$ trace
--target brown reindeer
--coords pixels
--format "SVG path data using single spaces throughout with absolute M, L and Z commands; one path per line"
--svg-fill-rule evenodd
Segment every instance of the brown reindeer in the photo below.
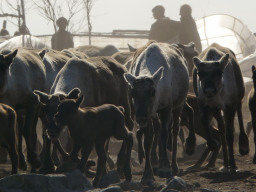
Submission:
M 115 46 L 110 44 L 103 47 L 96 46 L 92 45 L 86 45 L 80 46 L 73 48 L 71 48 L 67 49 L 73 52 L 74 50 L 77 51 L 81 52 L 85 54 L 89 57 L 102 56 L 111 56 L 120 50 Z
M 0 123 L 1 121 L 0 130 L 0 146 L 6 148 L 9 154 L 11 160 L 12 166 L 12 174 L 16 174 L 17 173 L 18 163 L 18 154 L 17 150 L 18 138 L 17 128 L 16 124 L 17 118 L 16 112 L 9 106 L 1 103 L 0 106 Z
M 111 56 L 113 58 L 119 62 L 120 63 L 124 65 L 126 63 L 133 58 L 134 52 L 126 51 L 128 52 L 121 51 L 123 52 L 117 52 Z
M 237 111 L 240 129 L 239 142 L 239 152 L 243 155 L 249 152 L 248 138 L 244 130 L 241 108 L 245 90 L 244 84 L 240 68 L 234 53 L 229 49 L 214 43 L 206 49 L 197 57 L 193 59 L 195 67 L 193 74 L 193 84 L 195 93 L 198 99 L 198 103 L 200 111 L 201 120 L 206 134 L 208 148 L 213 151 L 219 148 L 218 144 L 214 139 L 210 131 L 210 121 L 212 116 L 214 116 L 218 123 L 218 125 L 224 157 L 223 170 L 233 173 L 237 171 L 237 167 L 235 163 L 233 146 L 234 138 L 234 117 Z M 222 114 L 223 111 L 224 117 Z
M 36 96 L 33 94 L 33 90 L 37 89 L 43 91 L 45 90 L 46 86 L 46 78 L 45 67 L 39 55 L 36 50 L 25 49 L 23 48 L 12 50 L 6 49 L 1 51 L 0 58 L 0 102 L 7 104 L 14 108 L 17 114 L 18 127 L 19 133 L 19 141 L 18 145 L 19 159 L 19 168 L 24 170 L 28 168 L 27 167 L 24 156 L 22 153 L 22 136 L 24 136 L 27 148 L 27 160 L 32 166 L 32 172 L 41 165 L 41 162 L 35 151 L 36 145 L 36 124 L 38 116 L 39 110 L 39 103 Z
M 252 67 L 252 71 L 253 85 L 254 85 L 250 91 L 248 97 L 248 102 L 249 108 L 251 115 L 251 122 L 254 134 L 254 142 L 256 147 L 256 95 L 255 91 L 256 87 L 256 69 L 254 65 Z M 256 151 L 255 153 L 253 159 L 253 163 L 256 164 Z M 254 149 L 256 150 L 256 148 Z
M 130 181 L 132 177 L 131 173 L 130 162 L 130 157 L 133 141 L 132 132 L 129 132 L 125 126 L 124 113 L 123 115 L 124 109 L 123 107 L 117 107 L 111 104 L 106 104 L 96 107 L 89 107 L 79 108 L 83 100 L 83 96 L 81 96 L 77 99 L 65 99 L 60 102 L 57 112 L 54 117 L 55 122 L 57 126 L 56 132 L 53 134 L 59 134 L 63 127 L 63 126 L 67 125 L 72 139 L 73 139 L 74 145 L 73 149 L 70 155 L 75 155 L 76 158 L 77 150 L 76 145 L 82 146 L 81 147 L 82 158 L 78 166 L 79 169 L 83 172 L 87 161 L 90 154 L 92 150 L 94 145 L 95 145 L 97 156 L 98 154 L 97 172 L 93 182 L 94 187 L 97 187 L 105 169 L 105 166 L 107 159 L 105 148 L 106 141 L 112 136 L 119 140 L 126 140 L 127 148 L 126 154 L 127 153 L 125 166 L 124 171 L 125 176 L 126 180 Z

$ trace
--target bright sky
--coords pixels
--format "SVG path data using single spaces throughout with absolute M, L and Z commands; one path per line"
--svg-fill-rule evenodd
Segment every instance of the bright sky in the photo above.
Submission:
M 92 20 L 93 32 L 110 32 L 114 29 L 126 29 L 149 30 L 151 25 L 154 21 L 151 10 L 156 5 L 163 5 L 166 10 L 166 15 L 172 19 L 179 20 L 179 9 L 181 5 L 186 3 L 191 5 L 193 11 L 192 14 L 195 20 L 202 18 L 201 17 L 213 14 L 229 14 L 241 20 L 252 32 L 256 32 L 256 0 L 95 0 L 92 10 Z M 40 16 L 37 10 L 30 10 L 27 14 L 27 25 L 30 30 L 31 34 L 36 35 L 53 34 L 54 32 L 53 26 Z M 7 23 L 7 28 L 11 35 L 17 30 L 15 26 L 10 23 Z M 87 26 L 84 26 L 79 32 L 87 31 Z M 2 25 L 3 18 L 0 18 L 0 25 Z

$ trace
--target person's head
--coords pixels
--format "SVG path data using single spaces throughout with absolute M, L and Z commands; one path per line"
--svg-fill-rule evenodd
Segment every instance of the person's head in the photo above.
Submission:
M 19 32 L 24 35 L 27 34 L 29 34 L 29 31 L 27 27 L 23 22 L 19 28 Z
M 4 20 L 3 23 L 3 28 L 6 29 L 6 20 Z
M 65 30 L 68 24 L 68 22 L 66 18 L 62 17 L 60 17 L 56 22 L 56 23 L 60 30 Z
M 165 17 L 165 13 L 164 15 L 165 11 L 165 9 L 162 5 L 158 5 L 156 6 L 152 9 L 152 10 L 154 18 L 157 19 Z
M 192 10 L 190 6 L 191 5 L 185 4 L 181 6 L 180 9 L 180 16 L 183 17 L 190 16 L 192 14 Z

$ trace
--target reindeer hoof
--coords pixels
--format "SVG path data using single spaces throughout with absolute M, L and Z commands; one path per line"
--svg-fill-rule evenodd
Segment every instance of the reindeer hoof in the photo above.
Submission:
M 41 174 L 48 174 L 56 172 L 55 171 L 55 167 L 53 166 L 47 166 L 42 168 L 39 170 L 40 175 Z
M 196 145 L 196 139 L 194 138 L 187 138 L 185 144 L 185 150 L 188 155 L 190 155 L 194 154 Z
M 187 172 L 194 171 L 198 171 L 202 168 L 200 166 L 195 164 L 196 165 L 193 165 L 187 168 L 186 171 Z
M 219 170 L 222 172 L 226 173 L 230 171 L 229 170 L 227 166 L 222 166 Z
M 35 155 L 28 157 L 28 161 L 32 166 L 33 167 L 36 169 L 40 167 L 41 166 L 41 162 L 39 156 Z
M 25 171 L 27 170 L 27 164 L 24 158 L 20 158 L 22 159 L 19 159 L 19 169 Z
M 173 173 L 171 169 L 169 168 L 159 168 L 158 171 L 158 176 L 161 178 L 169 178 L 173 176 Z
M 152 187 L 152 188 L 155 187 L 156 184 L 155 183 L 154 179 L 150 179 L 142 178 L 141 183 L 142 185 Z
M 214 164 L 212 163 L 208 163 L 205 167 L 209 169 L 214 169 L 215 167 L 215 162 Z
M 132 180 L 132 176 L 131 169 L 130 168 L 126 168 L 124 171 L 124 173 L 126 181 L 130 181 L 129 182 Z
M 240 134 L 239 137 L 239 153 L 242 155 L 247 155 L 249 152 L 249 142 L 248 138 L 246 134 Z
M 237 167 L 230 167 L 230 174 L 232 175 L 234 175 L 241 172 L 240 171 Z

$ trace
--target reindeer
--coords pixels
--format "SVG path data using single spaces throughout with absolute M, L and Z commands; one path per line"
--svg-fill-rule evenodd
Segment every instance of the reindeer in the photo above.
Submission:
M 126 160 L 124 170 L 126 180 L 130 181 L 132 177 L 131 173 L 130 162 L 131 153 L 133 142 L 132 132 L 129 132 L 125 126 L 124 113 L 124 107 L 117 107 L 111 104 L 106 104 L 96 107 L 87 107 L 81 108 L 80 106 L 83 100 L 83 96 L 81 96 L 77 99 L 66 99 L 62 100 L 58 106 L 57 112 L 54 117 L 54 120 L 58 129 L 50 131 L 52 135 L 58 135 L 65 125 L 68 126 L 69 131 L 73 141 L 74 145 L 73 149 L 70 155 L 72 156 L 77 154 L 77 146 L 81 147 L 82 157 L 78 167 L 83 173 L 85 165 L 92 150 L 94 145 L 98 156 L 97 168 L 96 175 L 93 182 L 94 187 L 97 187 L 101 178 L 102 177 L 107 159 L 107 157 L 105 149 L 105 145 L 111 136 L 113 136 L 119 140 L 126 140 L 127 147 L 126 150 Z
M 1 103 L 0 106 L 0 123 L 1 121 L 0 130 L 0 146 L 1 146 L 7 149 L 8 152 L 11 160 L 12 166 L 12 174 L 16 174 L 17 173 L 18 165 L 18 152 L 17 150 L 18 140 L 17 121 L 17 115 L 14 109 L 13 109 L 9 106 L 5 104 Z
M 255 90 L 256 86 L 256 69 L 254 65 L 252 67 L 252 73 L 253 85 L 254 85 L 250 91 L 248 97 L 248 102 L 249 108 L 251 115 L 251 124 L 253 129 L 254 135 L 254 141 L 255 147 L 256 145 L 256 94 Z M 253 159 L 253 163 L 256 164 L 256 147 L 255 148 L 255 153 Z
M 202 52 L 198 57 L 194 57 L 193 60 L 195 67 L 193 73 L 193 83 L 194 91 L 197 97 L 200 110 L 201 121 L 205 130 L 208 148 L 212 151 L 217 150 L 219 147 L 218 143 L 213 139 L 210 130 L 210 121 L 213 115 L 218 123 L 219 134 L 220 134 L 224 158 L 222 170 L 234 173 L 237 171 L 237 167 L 235 163 L 233 146 L 234 138 L 234 118 L 236 111 L 238 115 L 240 131 L 239 142 L 240 147 L 239 152 L 243 155 L 249 153 L 249 142 L 243 126 L 242 113 L 241 108 L 245 90 L 244 84 L 240 68 L 234 53 L 229 49 L 214 43 Z
M 136 116 L 136 120 L 139 125 L 139 133 L 144 133 L 145 163 L 145 168 L 141 182 L 144 184 L 151 185 L 154 179 L 152 167 L 150 159 L 151 150 L 153 139 L 153 130 L 152 121 L 158 114 L 161 122 L 160 139 L 161 137 L 160 153 L 160 157 L 158 173 L 160 177 L 168 177 L 171 175 L 177 175 L 179 171 L 176 159 L 177 145 L 177 135 L 179 131 L 179 120 L 186 98 L 188 92 L 189 82 L 188 72 L 185 59 L 179 49 L 169 44 L 150 41 L 149 43 L 135 52 L 130 69 L 130 73 L 125 73 L 124 76 L 131 89 L 131 93 L 134 103 L 135 112 Z M 167 144 L 168 132 L 171 127 L 173 132 L 172 149 L 173 149 L 172 162 L 171 167 L 167 155 Z M 139 151 L 142 147 L 142 144 L 139 144 Z

